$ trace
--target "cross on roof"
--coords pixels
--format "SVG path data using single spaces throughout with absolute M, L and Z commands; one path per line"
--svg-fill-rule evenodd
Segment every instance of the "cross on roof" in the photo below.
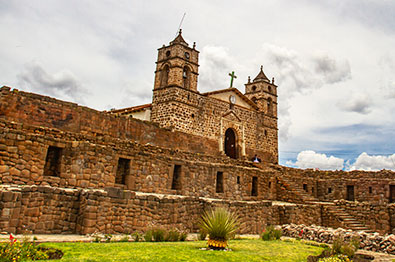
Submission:
M 229 75 L 231 78 L 230 88 L 234 87 L 233 86 L 233 82 L 234 78 L 238 78 L 237 77 L 234 72 L 233 70 L 231 74 L 230 72 Z

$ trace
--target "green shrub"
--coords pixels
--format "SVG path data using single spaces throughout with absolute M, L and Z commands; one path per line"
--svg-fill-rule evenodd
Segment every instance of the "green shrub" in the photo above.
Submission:
M 282 235 L 282 231 L 274 228 L 275 227 L 270 225 L 268 226 L 267 226 L 261 236 L 262 240 L 267 241 L 271 240 L 275 240 L 280 239 Z
M 93 241 L 93 242 L 97 242 L 97 243 L 101 242 L 102 238 L 101 236 L 97 235 L 95 235 Z
M 144 236 L 144 240 L 147 242 L 152 242 L 153 240 L 153 231 L 151 230 L 149 230 L 145 232 Z
M 157 242 L 162 242 L 164 241 L 165 231 L 162 229 L 156 228 L 158 229 L 153 229 L 152 232 L 152 236 L 154 241 Z
M 8 262 L 15 261 L 38 260 L 43 260 L 48 258 L 48 255 L 44 251 L 40 250 L 40 247 L 34 242 L 23 241 L 22 243 L 18 241 L 10 235 L 10 242 L 6 243 L 0 243 L 0 261 Z
M 180 233 L 179 237 L 179 241 L 185 241 L 187 239 L 188 233 L 184 231 Z
M 333 255 L 343 255 L 351 259 L 359 248 L 360 242 L 358 238 L 354 237 L 349 241 L 351 242 L 346 242 L 343 237 L 335 237 L 332 246 L 331 250 Z
M 132 237 L 132 239 L 136 242 L 140 242 L 138 241 L 142 240 L 143 237 L 142 234 L 138 233 L 139 232 L 135 232 L 131 235 Z
M 171 230 L 167 232 L 165 236 L 165 241 L 167 241 L 174 242 L 179 240 L 180 234 L 177 230 Z
M 198 235 L 198 239 L 201 240 L 205 240 L 207 236 L 207 232 L 203 230 L 200 230 Z
M 113 238 L 112 234 L 105 234 L 104 236 L 105 242 L 111 242 L 112 236 Z
M 204 213 L 202 217 L 200 222 L 200 226 L 201 230 L 207 232 L 209 236 L 209 239 L 213 240 L 226 241 L 232 237 L 235 233 L 238 227 L 238 219 L 235 214 L 230 212 L 224 208 L 216 208 L 215 210 L 211 210 Z

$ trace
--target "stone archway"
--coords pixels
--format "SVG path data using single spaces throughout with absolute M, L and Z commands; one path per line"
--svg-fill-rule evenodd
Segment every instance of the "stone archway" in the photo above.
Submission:
M 225 154 L 228 156 L 235 159 L 237 158 L 236 141 L 236 135 L 233 129 L 229 128 L 228 128 L 225 133 L 225 146 L 224 144 Z

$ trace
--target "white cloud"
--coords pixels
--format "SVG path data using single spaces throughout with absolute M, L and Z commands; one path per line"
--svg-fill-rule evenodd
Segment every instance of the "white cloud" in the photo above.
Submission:
M 63 70 L 58 72 L 54 74 L 50 74 L 46 72 L 40 64 L 32 62 L 32 63 L 26 65 L 23 71 L 17 76 L 19 81 L 20 86 L 26 90 L 31 90 L 38 93 L 53 96 L 59 98 L 73 100 L 80 103 L 84 101 L 83 97 L 87 92 L 82 86 L 76 78 L 73 73 L 68 70 Z
M 297 157 L 297 161 L 295 162 L 289 161 L 285 164 L 289 165 L 296 166 L 296 167 L 305 169 L 306 168 L 316 168 L 324 170 L 339 170 L 343 169 L 344 160 L 333 156 L 329 156 L 329 157 L 325 154 L 316 153 L 315 151 L 307 150 L 299 153 Z
M 363 153 L 359 155 L 355 162 L 347 168 L 347 169 L 351 171 L 354 170 L 359 170 L 376 171 L 384 169 L 395 170 L 395 154 L 389 156 L 377 155 L 369 155 L 365 152 L 363 152 Z
M 372 97 L 371 97 L 366 94 L 353 94 L 352 96 L 347 99 L 342 100 L 337 103 L 338 107 L 344 110 L 345 111 L 354 112 L 362 114 L 367 114 L 371 112 L 373 104 Z

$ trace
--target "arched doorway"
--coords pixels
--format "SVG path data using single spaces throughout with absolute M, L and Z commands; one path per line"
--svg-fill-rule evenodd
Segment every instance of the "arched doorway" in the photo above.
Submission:
M 230 128 L 228 128 L 225 133 L 225 154 L 232 158 L 236 159 L 236 151 L 237 153 L 236 146 L 236 136 L 234 131 Z

